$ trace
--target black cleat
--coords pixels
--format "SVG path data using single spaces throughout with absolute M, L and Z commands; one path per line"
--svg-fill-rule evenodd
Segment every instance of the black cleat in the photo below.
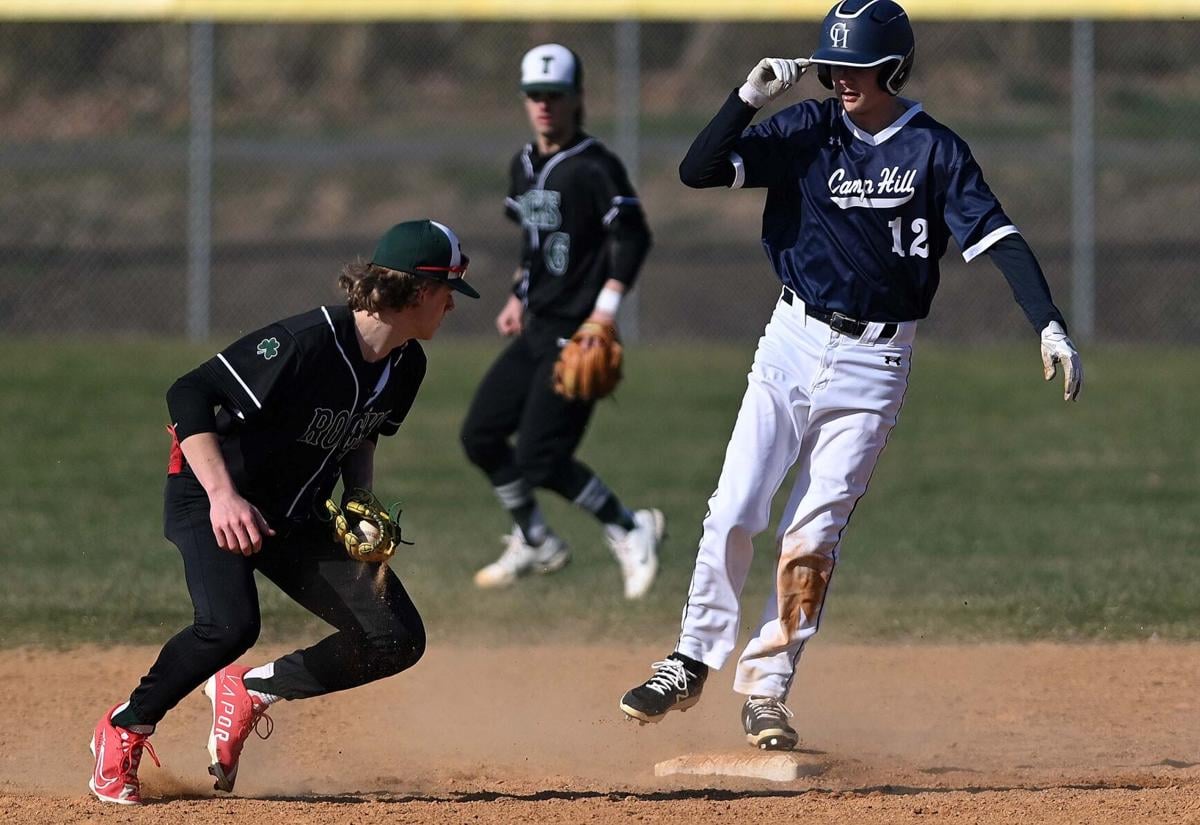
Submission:
M 698 703 L 708 672 L 708 666 L 677 653 L 672 653 L 667 659 L 653 663 L 654 675 L 644 683 L 628 691 L 620 701 L 620 709 L 629 717 L 643 723 L 660 721 L 670 710 L 685 710 Z
M 787 721 L 793 714 L 780 700 L 770 697 L 749 697 L 742 708 L 742 720 L 747 740 L 751 745 L 764 750 L 792 750 L 798 742 L 798 734 Z

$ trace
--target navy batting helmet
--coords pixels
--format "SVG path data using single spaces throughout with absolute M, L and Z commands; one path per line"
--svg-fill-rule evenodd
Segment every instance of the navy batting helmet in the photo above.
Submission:
M 823 22 L 818 48 L 810 58 L 818 65 L 818 78 L 826 88 L 833 89 L 831 66 L 864 67 L 880 67 L 879 82 L 882 88 L 892 95 L 897 95 L 909 76 L 913 67 L 915 40 L 906 12 L 893 0 L 841 0 L 828 14 Z

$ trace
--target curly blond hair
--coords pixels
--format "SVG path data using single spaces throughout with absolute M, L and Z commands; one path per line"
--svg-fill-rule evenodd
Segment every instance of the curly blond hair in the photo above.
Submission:
M 359 260 L 345 265 L 337 281 L 338 286 L 347 293 L 347 306 L 354 311 L 363 310 L 374 314 L 387 309 L 400 310 L 417 305 L 420 291 L 428 280 L 412 274 L 390 269 Z

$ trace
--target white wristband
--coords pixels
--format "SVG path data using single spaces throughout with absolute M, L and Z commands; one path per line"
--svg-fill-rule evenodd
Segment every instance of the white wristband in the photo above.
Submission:
M 611 288 L 606 287 L 600 291 L 594 306 L 594 311 L 614 317 L 615 317 L 623 297 L 623 293 Z

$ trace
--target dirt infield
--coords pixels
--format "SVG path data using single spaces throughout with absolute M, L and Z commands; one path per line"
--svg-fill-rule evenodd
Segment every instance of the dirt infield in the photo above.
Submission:
M 0 683 L 10 722 L 0 733 L 0 822 L 242 822 L 567 823 L 748 822 L 861 823 L 950 821 L 988 823 L 1200 822 L 1200 645 L 816 646 L 809 651 L 791 699 L 810 775 L 790 784 L 699 777 L 656 779 L 654 763 L 686 752 L 742 752 L 737 697 L 730 692 L 731 671 L 714 674 L 700 706 L 645 728 L 623 720 L 615 705 L 622 691 L 644 676 L 659 650 L 552 646 L 452 649 L 435 646 L 412 672 L 353 692 L 275 707 L 276 733 L 267 741 L 249 740 L 235 797 L 216 797 L 206 772 L 207 702 L 196 692 L 162 724 L 154 739 L 163 768 L 144 760 L 142 774 L 148 804 L 138 810 L 100 805 L 86 791 L 91 761 L 86 746 L 92 724 L 105 705 L 121 698 L 157 652 L 148 648 L 0 651 Z M 281 651 L 263 649 L 248 658 L 257 661 Z

